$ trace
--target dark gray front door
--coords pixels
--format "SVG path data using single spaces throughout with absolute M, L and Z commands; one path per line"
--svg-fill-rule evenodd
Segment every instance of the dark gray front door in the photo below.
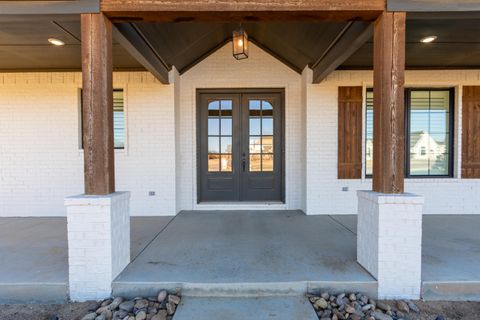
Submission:
M 217 91 L 211 92 L 199 91 L 198 96 L 198 161 L 198 201 L 283 201 L 283 130 L 282 126 L 283 98 L 283 91 L 267 91 L 253 90 L 248 92 L 242 91 L 229 92 Z

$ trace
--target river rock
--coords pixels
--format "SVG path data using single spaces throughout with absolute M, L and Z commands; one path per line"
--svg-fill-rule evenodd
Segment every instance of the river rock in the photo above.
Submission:
M 375 311 L 370 315 L 372 316 L 377 320 L 393 320 L 392 317 L 381 312 Z
M 83 320 L 95 320 L 95 319 L 97 316 L 96 312 L 92 312 L 90 313 L 89 313 L 82 318 L 80 319 Z
M 121 303 L 120 302 L 119 309 L 120 309 L 130 313 L 131 311 L 132 313 L 135 303 L 135 302 L 131 300 L 128 300 Z
M 383 302 L 379 301 L 377 301 L 376 307 L 381 310 L 385 312 L 387 312 L 391 310 L 391 307 L 387 304 Z
M 410 309 L 407 303 L 403 301 L 399 300 L 396 303 L 397 309 L 402 312 L 405 313 L 409 313 Z
M 324 298 L 321 298 L 316 301 L 315 301 L 314 305 L 321 309 L 326 309 L 328 307 L 328 303 L 327 302 Z
M 161 303 L 162 302 L 166 299 L 167 295 L 167 291 L 165 290 L 161 290 L 163 291 L 160 291 L 157 297 L 157 301 Z
M 168 295 L 168 301 L 174 303 L 176 305 L 178 305 L 179 304 L 181 299 L 179 299 L 181 298 L 175 295 Z

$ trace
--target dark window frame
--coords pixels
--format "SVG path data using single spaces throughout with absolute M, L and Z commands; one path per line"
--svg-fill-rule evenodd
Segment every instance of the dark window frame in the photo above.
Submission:
M 80 150 L 84 150 L 83 135 L 83 89 L 79 87 L 79 130 L 79 135 Z M 123 133 L 123 146 L 121 147 L 114 147 L 115 150 L 125 150 L 126 148 L 126 114 L 125 109 L 126 111 L 125 100 L 125 89 L 123 88 L 114 88 L 112 92 L 112 96 L 115 91 L 117 92 L 121 91 L 123 94 L 123 109 L 124 119 L 123 124 L 124 128 Z M 114 112 L 114 110 L 111 111 Z
M 406 114 L 405 119 L 405 177 L 411 179 L 427 179 L 450 178 L 454 178 L 454 139 L 455 125 L 454 121 L 455 107 L 455 88 L 450 87 L 446 88 L 436 87 L 438 88 L 418 87 L 413 88 L 405 88 L 405 110 Z M 409 149 L 410 141 L 410 124 L 411 114 L 410 112 L 411 108 L 410 101 L 411 93 L 415 91 L 449 91 L 449 131 L 448 135 L 449 139 L 448 153 L 449 151 L 448 160 L 449 167 L 448 169 L 448 173 L 444 175 L 415 175 L 410 174 L 410 147 Z
M 455 87 L 412 87 L 410 88 L 405 88 L 404 105 L 405 103 L 405 162 L 404 160 L 405 178 L 410 179 L 430 179 L 453 178 L 454 174 L 455 159 L 454 157 L 455 145 L 454 141 L 455 135 Z M 410 112 L 411 108 L 410 99 L 412 91 L 449 91 L 449 131 L 448 135 L 449 139 L 448 155 L 449 169 L 448 174 L 444 175 L 414 175 L 410 174 L 410 122 L 411 114 Z M 367 133 L 367 117 L 366 94 L 365 96 L 365 119 L 363 122 L 365 126 L 365 137 L 364 141 L 366 149 Z M 373 174 L 366 174 L 366 152 L 363 153 L 364 157 L 365 179 L 371 179 Z M 373 92 L 373 88 L 367 88 L 365 92 Z

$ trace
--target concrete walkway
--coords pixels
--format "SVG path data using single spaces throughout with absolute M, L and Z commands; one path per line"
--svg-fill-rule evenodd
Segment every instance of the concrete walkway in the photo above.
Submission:
M 174 317 L 175 320 L 243 320 L 247 319 L 270 320 L 290 320 L 294 319 L 309 320 L 319 320 L 314 309 L 304 296 L 294 297 L 273 297 L 251 298 L 195 298 L 187 297 L 183 299 Z
M 321 288 L 351 289 L 355 287 L 362 291 L 376 290 L 376 282 L 365 270 L 356 263 L 356 216 L 308 216 L 296 211 L 263 211 L 213 212 L 182 212 L 172 220 L 172 217 L 132 217 L 131 240 L 131 254 L 133 261 L 116 280 L 113 286 L 114 293 L 152 293 L 159 288 L 182 287 L 187 297 L 217 294 L 224 296 L 246 295 L 297 294 L 306 290 Z M 66 218 L 0 218 L 0 303 L 33 301 L 42 302 L 63 301 L 67 298 L 68 278 Z M 423 297 L 428 300 L 452 300 L 459 299 L 480 300 L 480 231 L 480 215 L 468 216 L 424 216 L 423 233 L 423 263 L 422 267 Z
M 347 289 L 376 295 L 376 280 L 356 262 L 356 235 L 329 216 L 308 216 L 299 211 L 184 211 L 177 215 L 163 232 L 118 276 L 113 285 L 113 294 L 127 296 L 150 296 L 162 288 L 172 289 L 181 288 L 184 295 L 197 296 L 253 296 L 279 294 L 303 294 L 307 291 L 318 288 Z
M 0 218 L 0 257 L 2 257 L 0 264 L 0 303 L 29 302 L 61 302 L 67 300 L 68 288 L 68 258 L 67 227 L 66 218 Z M 137 256 L 160 231 L 165 227 L 172 217 L 133 217 L 131 228 L 131 258 Z
M 465 300 L 480 301 L 480 295 L 480 215 L 423 215 L 422 251 L 422 299 L 427 300 Z M 335 219 L 356 233 L 356 216 L 334 216 Z

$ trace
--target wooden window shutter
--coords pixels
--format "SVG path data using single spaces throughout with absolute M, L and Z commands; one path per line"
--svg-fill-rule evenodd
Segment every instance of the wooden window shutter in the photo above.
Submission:
M 361 179 L 362 163 L 362 87 L 339 87 L 338 94 L 338 179 Z
M 464 86 L 463 89 L 462 124 L 462 178 L 480 178 L 480 86 Z

